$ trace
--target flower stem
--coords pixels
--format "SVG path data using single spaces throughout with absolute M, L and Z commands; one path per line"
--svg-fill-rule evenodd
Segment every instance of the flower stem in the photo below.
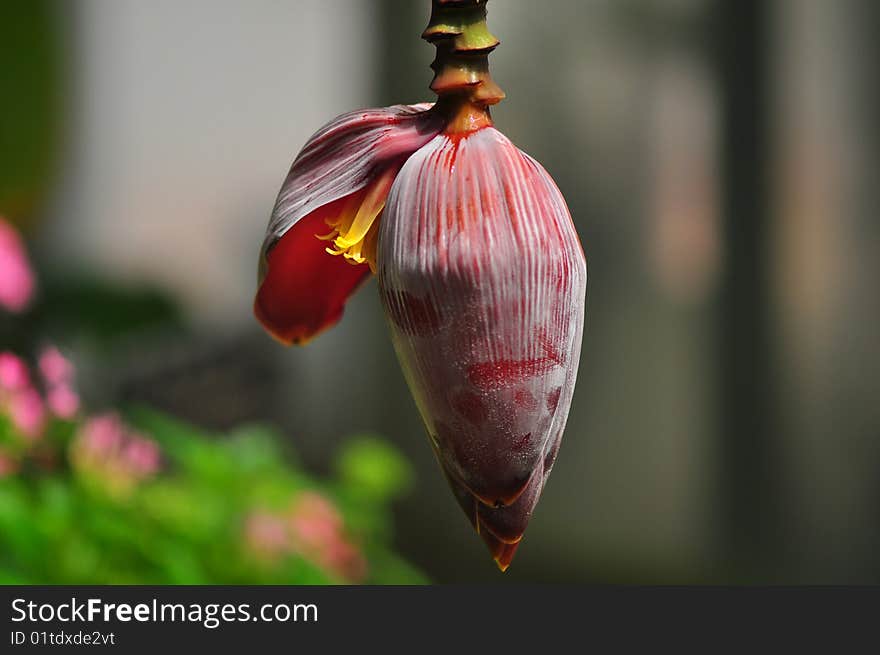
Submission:
M 432 0 L 432 14 L 428 25 L 421 37 L 435 45 L 437 53 L 431 68 L 436 72 L 430 87 L 438 96 L 436 110 L 447 117 L 447 133 L 468 132 L 492 124 L 488 107 L 499 102 L 506 96 L 489 74 L 488 55 L 499 45 L 499 40 L 489 32 L 486 22 L 486 5 L 488 0 Z

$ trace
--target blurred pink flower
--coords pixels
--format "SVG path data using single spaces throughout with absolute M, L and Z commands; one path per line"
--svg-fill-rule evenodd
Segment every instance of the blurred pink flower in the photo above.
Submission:
M 141 436 L 132 434 L 124 448 L 122 458 L 126 468 L 139 477 L 146 477 L 155 474 L 159 469 L 160 457 L 159 448 L 155 442 Z
M 72 384 L 74 373 L 74 368 L 68 359 L 64 357 L 56 346 L 50 345 L 43 349 L 38 358 L 38 365 L 46 386 L 47 396 L 47 403 L 53 414 L 63 419 L 72 419 L 79 410 L 80 402 L 79 397 Z
M 124 437 L 125 427 L 117 415 L 110 413 L 93 417 L 85 422 L 78 434 L 76 443 L 84 452 L 97 456 L 105 456 L 114 454 L 120 447 Z
M 290 551 L 290 543 L 288 527 L 283 518 L 264 511 L 256 511 L 247 518 L 245 524 L 245 537 L 248 547 L 260 557 L 271 560 L 275 560 Z
M 289 519 L 294 549 L 313 561 L 323 568 L 351 582 L 358 582 L 366 576 L 366 562 L 362 554 L 347 538 L 344 532 L 344 522 L 337 509 L 324 497 L 314 492 L 304 492 L 295 500 Z
M 46 414 L 44 403 L 39 393 L 32 386 L 16 391 L 10 395 L 7 401 L 9 414 L 14 426 L 26 437 L 32 440 L 40 436 L 45 426 Z
M 23 243 L 17 231 L 6 221 L 0 216 L 0 307 L 15 313 L 23 311 L 29 303 L 33 294 L 35 284 L 34 279 Z
M 260 510 L 254 512 L 245 520 L 244 533 L 246 545 L 258 556 L 269 561 L 276 560 L 286 555 L 297 554 L 336 576 L 350 582 L 358 582 L 365 578 L 367 571 L 366 560 L 356 546 L 347 538 L 343 519 L 334 505 L 318 493 L 307 491 L 297 496 L 287 514 L 282 515 Z
M 89 418 L 78 431 L 71 445 L 71 459 L 78 470 L 85 472 L 104 482 L 111 491 L 124 494 L 131 490 L 136 484 L 156 474 L 160 470 L 161 455 L 159 447 L 154 441 L 133 431 L 113 412 Z
M 351 542 L 339 539 L 330 543 L 321 552 L 319 562 L 326 568 L 336 573 L 345 579 L 354 582 L 361 582 L 367 575 L 367 565 L 366 560 L 362 554 Z
M 289 519 L 293 534 L 297 542 L 305 549 L 319 548 L 336 539 L 343 527 L 343 521 L 336 509 L 328 500 L 314 492 L 304 492 L 297 498 Z
M 49 386 L 66 384 L 72 380 L 73 374 L 73 367 L 69 360 L 63 356 L 59 350 L 54 346 L 50 345 L 43 349 L 39 357 L 38 364 L 44 379 Z
M 79 397 L 70 385 L 66 383 L 62 383 L 49 389 L 47 396 L 47 404 L 51 412 L 56 416 L 63 419 L 70 419 L 74 417 L 78 411 L 80 403 Z
M 27 367 L 23 360 L 15 354 L 8 352 L 0 352 L 0 391 L 14 391 L 26 387 L 29 383 L 29 376 Z

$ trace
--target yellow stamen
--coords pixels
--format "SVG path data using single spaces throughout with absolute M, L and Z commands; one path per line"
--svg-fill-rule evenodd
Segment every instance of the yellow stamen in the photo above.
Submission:
M 375 270 L 376 239 L 378 228 L 377 218 L 384 208 L 385 200 L 396 173 L 395 169 L 388 169 L 372 182 L 364 195 L 356 194 L 344 207 L 337 218 L 326 220 L 332 231 L 326 235 L 315 235 L 319 240 L 333 241 L 332 247 L 327 247 L 326 252 L 332 255 L 341 255 L 352 264 L 360 264 L 366 262 Z

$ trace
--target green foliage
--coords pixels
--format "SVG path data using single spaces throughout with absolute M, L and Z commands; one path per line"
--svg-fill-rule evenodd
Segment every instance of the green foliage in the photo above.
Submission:
M 401 455 L 386 442 L 374 436 L 367 435 L 351 439 L 337 458 L 337 469 L 340 481 L 352 491 L 356 491 L 362 497 L 368 497 L 377 502 L 384 502 L 408 490 L 412 482 L 410 468 Z
M 390 502 L 407 488 L 411 474 L 405 462 L 389 445 L 374 437 L 358 437 L 346 443 L 339 454 L 333 479 L 319 480 L 306 473 L 284 449 L 285 440 L 271 429 L 246 425 L 230 434 L 210 434 L 151 410 L 137 408 L 124 413 L 125 424 L 158 443 L 163 457 L 160 472 L 128 488 L 112 488 L 95 471 L 79 468 L 75 457 L 68 457 L 83 426 L 56 421 L 42 437 L 43 456 L 37 448 L 32 453 L 33 462 L 0 479 L 0 583 L 83 584 L 319 584 L 345 582 L 412 584 L 425 582 L 423 575 L 391 551 Z M 301 531 L 290 547 L 278 543 L 273 529 L 282 526 Z M 17 440 L 8 421 L 0 421 L 0 444 Z M 256 539 L 261 524 L 270 531 Z
M 60 60 L 56 35 L 58 20 L 57 4 L 49 0 L 31 0 L 27 2 L 0 2 L 0 63 L 0 88 L 3 94 L 0 107 L 0 214 L 4 214 L 15 223 L 22 224 L 32 215 L 42 198 L 56 152 L 56 139 L 60 126 L 58 78 Z

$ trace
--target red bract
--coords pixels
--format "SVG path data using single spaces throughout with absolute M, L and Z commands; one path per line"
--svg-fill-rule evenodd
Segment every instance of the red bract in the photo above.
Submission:
M 294 162 L 278 197 L 262 248 L 260 266 L 260 286 L 255 302 L 255 314 L 270 333 L 285 344 L 302 343 L 341 319 L 344 303 L 369 274 L 368 267 L 348 265 L 366 262 L 362 249 L 365 235 L 382 208 L 391 182 L 406 158 L 439 132 L 443 123 L 428 111 L 430 103 L 355 111 L 336 118 L 313 135 Z M 339 245 L 339 257 L 327 256 L 331 245 Z
M 296 160 L 277 201 L 264 246 L 263 274 L 255 305 L 257 316 L 271 333 L 285 343 L 301 343 L 339 320 L 345 300 L 372 270 L 376 273 L 395 348 L 441 467 L 457 499 L 502 570 L 508 568 L 556 458 L 572 398 L 581 344 L 587 275 L 584 256 L 563 196 L 546 171 L 494 128 L 487 108 L 504 96 L 488 75 L 487 55 L 498 43 L 485 28 L 485 0 L 463 0 L 452 3 L 435 0 L 431 23 L 424 36 L 438 47 L 433 88 L 440 97 L 439 103 L 354 112 L 336 119 L 312 137 Z

